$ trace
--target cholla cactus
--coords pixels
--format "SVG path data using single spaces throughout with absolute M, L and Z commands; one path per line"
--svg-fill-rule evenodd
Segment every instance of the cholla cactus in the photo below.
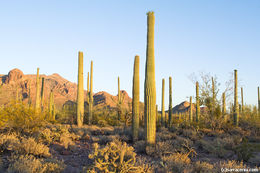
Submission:
M 140 59 L 138 55 L 135 56 L 134 67 L 133 82 L 132 95 L 133 93 L 132 99 L 133 97 L 132 104 L 132 132 L 133 140 L 134 142 L 138 140 L 139 122 L 139 102 L 140 98 L 139 75 L 139 59 Z
M 199 92 L 199 84 L 200 83 L 196 82 L 196 122 L 199 122 L 200 116 L 200 107 Z
M 148 12 L 147 15 L 147 26 L 148 24 L 147 31 L 147 48 L 145 76 L 144 95 L 144 103 L 145 123 L 145 136 L 146 146 L 154 146 L 156 141 L 156 97 L 155 76 L 155 66 L 154 45 L 154 25 L 155 23 L 154 12 Z
M 169 77 L 169 119 L 168 123 L 169 127 L 171 127 L 172 121 L 172 79 L 173 78 Z
M 78 55 L 78 78 L 77 95 L 77 124 L 80 128 L 83 124 L 84 114 L 84 91 L 83 74 L 83 52 L 79 52 Z
M 165 105 L 164 102 L 164 98 L 165 94 L 164 96 L 165 86 L 165 79 L 162 79 L 162 99 L 161 114 L 161 125 L 164 126 L 166 125 L 165 111 L 164 109 Z
M 37 68 L 36 84 L 36 99 L 35 108 L 37 112 L 39 112 L 40 106 L 40 81 L 39 72 L 39 68 Z
M 239 122 L 239 106 L 238 102 L 237 87 L 237 70 L 234 70 L 234 120 L 233 124 L 237 126 L 238 126 Z
M 193 107 L 192 98 L 190 95 L 190 106 L 189 117 L 189 121 L 192 122 L 193 120 Z
M 88 120 L 88 124 L 91 124 L 92 123 L 93 113 L 93 61 L 91 61 L 91 66 L 90 81 L 90 85 L 89 100 L 89 111 Z

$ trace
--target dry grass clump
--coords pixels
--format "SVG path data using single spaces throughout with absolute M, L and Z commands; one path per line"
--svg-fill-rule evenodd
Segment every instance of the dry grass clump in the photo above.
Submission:
M 139 173 L 144 172 L 142 173 L 149 171 L 147 167 L 143 165 L 141 166 L 136 164 L 136 154 L 133 147 L 129 147 L 126 143 L 123 143 L 119 141 L 114 141 L 109 143 L 103 148 L 99 148 L 99 145 L 96 143 L 93 144 L 93 151 L 89 156 L 89 158 L 93 160 L 93 164 L 87 168 L 88 172 L 137 172 Z
M 194 165 L 193 170 L 194 172 L 203 173 L 209 173 L 213 172 L 214 165 L 210 164 L 211 163 L 197 161 Z
M 12 155 L 10 159 L 10 163 L 8 168 L 7 171 L 9 173 L 52 173 L 58 173 L 62 172 L 65 166 L 64 166 L 63 162 L 62 162 L 55 160 L 40 159 L 35 157 L 31 155 L 23 155 L 17 156 L 19 155 Z

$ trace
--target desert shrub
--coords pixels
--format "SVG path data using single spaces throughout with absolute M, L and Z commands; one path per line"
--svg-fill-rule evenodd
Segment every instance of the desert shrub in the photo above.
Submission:
M 45 124 L 45 115 L 42 113 L 38 113 L 32 108 L 27 105 L 26 105 L 21 102 L 18 103 L 12 102 L 10 104 L 0 109 L 0 127 L 5 128 L 9 128 L 13 129 L 17 131 L 25 131 L 29 132 L 37 130 Z
M 22 138 L 21 142 L 19 146 L 16 151 L 21 154 L 31 154 L 35 156 L 46 157 L 50 157 L 49 148 L 45 145 L 41 143 L 37 143 L 34 138 L 31 138 L 31 137 L 27 139 L 26 138 Z
M 197 161 L 194 165 L 193 170 L 193 172 L 206 173 L 214 172 L 213 171 L 214 166 L 211 164 L 210 163 Z
M 10 164 L 7 170 L 8 173 L 36 173 L 34 172 L 41 173 L 59 173 L 63 170 L 65 166 L 64 166 L 63 162 L 57 161 L 58 160 L 39 159 L 31 155 L 20 155 L 22 156 L 13 155 L 10 160 Z
M 171 153 L 175 152 L 175 148 L 174 143 L 172 140 L 166 140 L 168 141 L 158 142 L 156 144 L 157 154 L 155 155 L 160 156 L 161 156 L 169 154 L 173 154 Z
M 249 144 L 247 139 L 245 138 L 243 138 L 242 144 L 241 144 L 235 148 L 235 151 L 238 157 L 238 160 L 242 161 L 246 161 L 247 162 L 253 155 L 253 150 L 251 145 Z
M 17 135 L 15 134 L 9 134 L 11 135 L 4 134 L 0 134 L 0 152 L 9 151 L 13 151 L 17 149 L 20 143 L 20 141 Z
M 145 153 L 145 145 L 146 147 L 145 142 L 144 140 L 139 140 L 140 141 L 136 141 L 134 144 L 135 151 L 138 153 Z
M 119 141 L 114 141 L 109 143 L 103 148 L 99 148 L 99 145 L 96 143 L 93 144 L 93 151 L 89 156 L 89 158 L 93 160 L 93 164 L 88 168 L 87 167 L 88 172 L 141 172 L 147 172 L 147 167 L 142 166 L 138 166 L 136 162 L 136 154 L 133 147 L 129 147 L 126 143 L 123 143 Z
M 221 172 L 221 169 L 240 169 L 248 167 L 243 163 L 243 161 L 241 162 L 233 160 L 228 160 L 230 161 L 219 162 L 215 164 L 214 165 L 216 172 Z M 240 171 L 235 171 L 238 172 Z

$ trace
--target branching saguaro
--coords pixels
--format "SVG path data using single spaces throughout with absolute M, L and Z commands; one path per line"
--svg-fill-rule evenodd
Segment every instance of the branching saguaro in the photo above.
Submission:
M 192 96 L 190 96 L 190 106 L 189 117 L 189 121 L 192 122 L 193 120 L 193 109 Z
M 155 76 L 155 66 L 154 45 L 154 27 L 155 21 L 154 12 L 148 12 L 147 15 L 147 41 L 146 62 L 145 74 L 144 95 L 144 100 L 145 106 L 144 104 L 145 122 L 145 136 L 146 146 L 154 146 L 156 141 L 156 97 Z
M 90 85 L 89 100 L 89 105 L 88 120 L 88 124 L 90 125 L 92 123 L 93 115 L 93 61 L 91 61 L 91 65 L 90 80 Z
M 172 124 L 172 77 L 169 77 L 169 116 L 168 120 L 169 118 L 168 125 L 170 128 Z
M 165 79 L 162 79 L 162 98 L 161 113 L 161 126 L 165 126 L 166 124 L 165 111 L 164 107 L 165 107 L 164 99 L 165 95 Z
M 132 132 L 133 140 L 134 142 L 138 140 L 139 122 L 139 106 L 140 94 L 139 77 L 139 63 L 140 59 L 138 55 L 135 56 L 134 67 L 133 81 L 132 96 L 133 99 L 132 104 Z
M 234 119 L 233 124 L 237 126 L 238 126 L 239 122 L 239 109 L 238 98 L 237 89 L 238 91 L 237 84 L 237 70 L 234 70 Z
M 36 83 L 36 97 L 35 106 L 36 112 L 39 112 L 40 110 L 40 102 L 41 104 L 40 99 L 40 81 L 39 72 L 39 68 L 37 68 Z
M 78 51 L 78 78 L 77 95 L 77 124 L 80 128 L 83 124 L 84 114 L 84 91 L 83 74 L 83 52 Z
M 200 105 L 199 90 L 199 84 L 200 83 L 196 82 L 196 122 L 199 122 L 200 116 Z

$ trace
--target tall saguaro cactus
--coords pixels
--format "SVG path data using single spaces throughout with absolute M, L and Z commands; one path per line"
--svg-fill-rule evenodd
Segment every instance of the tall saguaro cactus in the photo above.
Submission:
M 49 109 L 50 119 L 55 120 L 55 110 L 54 101 L 54 97 L 53 90 L 51 90 L 49 98 Z
M 165 79 L 162 79 L 162 98 L 161 113 L 161 125 L 164 126 L 165 126 L 166 122 L 165 113 L 164 107 L 165 109 L 164 99 L 165 95 L 164 91 L 165 93 Z
M 199 84 L 200 83 L 196 82 L 196 122 L 199 122 L 200 116 L 200 106 L 199 91 Z
M 89 105 L 89 79 L 90 81 L 89 77 L 89 73 L 88 71 L 87 82 L 87 102 Z
M 145 106 L 144 104 L 145 120 L 145 136 L 146 146 L 154 146 L 156 141 L 156 97 L 155 76 L 155 66 L 154 45 L 154 27 L 155 21 L 154 12 L 148 12 L 147 15 L 147 41 L 146 62 L 145 74 L 144 95 L 144 100 Z
M 32 103 L 31 94 L 31 85 L 29 84 L 31 84 L 29 80 L 27 84 L 29 89 L 28 94 L 28 104 L 30 108 Z
M 214 114 L 215 110 L 215 99 L 216 101 L 215 87 L 214 79 L 212 76 L 212 114 Z
M 260 118 L 260 91 L 258 86 L 258 115 Z
M 36 97 L 35 108 L 37 112 L 39 112 L 40 106 L 40 81 L 39 72 L 39 68 L 37 68 L 36 83 Z
M 238 101 L 237 86 L 237 70 L 234 70 L 234 123 L 233 121 L 234 125 L 238 126 L 239 122 L 239 106 Z
M 122 112 L 121 111 L 122 101 L 120 89 L 120 79 L 118 75 L 118 101 L 117 105 L 118 109 L 118 120 L 122 119 L 121 118 L 121 114 Z
M 168 126 L 171 127 L 172 121 L 172 79 L 173 78 L 169 77 L 169 117 Z
M 138 55 L 135 56 L 134 67 L 133 81 L 132 96 L 133 100 L 132 101 L 132 132 L 133 140 L 134 142 L 138 140 L 139 122 L 139 106 L 140 94 L 139 77 L 139 63 L 140 59 Z
M 93 61 L 91 61 L 91 65 L 90 80 L 90 85 L 89 100 L 89 111 L 88 120 L 88 124 L 91 124 L 92 123 L 93 115 Z
M 44 108 L 44 76 L 42 79 L 41 95 L 41 109 L 43 112 Z
M 244 111 L 244 105 L 243 92 L 243 87 L 241 87 L 241 112 L 243 115 Z
M 192 96 L 190 96 L 190 108 L 189 117 L 189 121 L 192 122 L 193 120 L 193 109 Z
M 222 115 L 224 116 L 226 113 L 226 99 L 225 92 L 223 92 L 222 97 Z
M 84 114 L 84 91 L 83 74 L 83 52 L 78 51 L 78 78 L 77 95 L 77 124 L 80 128 L 83 124 Z

